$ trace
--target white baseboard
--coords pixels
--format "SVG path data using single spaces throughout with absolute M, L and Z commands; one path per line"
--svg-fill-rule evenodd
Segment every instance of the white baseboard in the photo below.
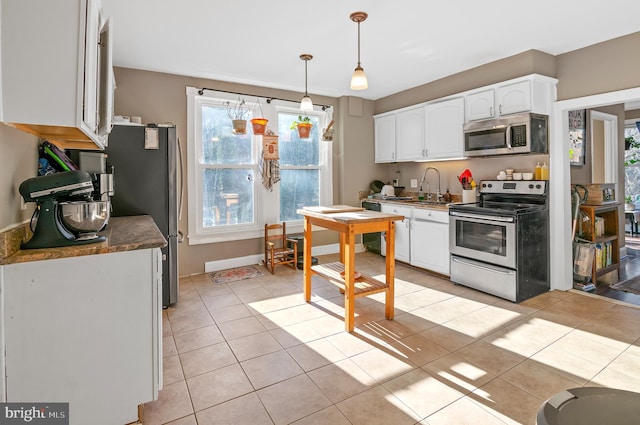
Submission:
M 206 273 L 238 267 L 260 264 L 264 257 L 263 254 L 250 255 L 252 256 L 239 257 L 213 261 L 205 262 L 204 267 Z M 339 244 L 329 244 L 331 245 L 314 246 L 312 250 L 312 255 L 323 255 L 339 253 Z M 357 244 L 355 247 L 357 253 L 363 252 L 366 250 L 363 244 Z

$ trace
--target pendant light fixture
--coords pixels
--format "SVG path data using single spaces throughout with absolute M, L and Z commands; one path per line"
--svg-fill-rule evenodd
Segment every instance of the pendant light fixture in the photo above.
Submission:
M 300 104 L 300 111 L 313 111 L 313 104 L 311 99 L 308 94 L 307 89 L 307 62 L 313 58 L 313 56 L 309 54 L 301 54 L 299 58 L 305 61 L 305 92 Z
M 366 20 L 368 16 L 368 14 L 364 12 L 355 12 L 350 15 L 350 19 L 358 24 L 358 62 L 351 79 L 350 88 L 353 90 L 363 90 L 368 88 L 368 84 L 366 74 L 361 66 L 360 57 L 360 23 Z

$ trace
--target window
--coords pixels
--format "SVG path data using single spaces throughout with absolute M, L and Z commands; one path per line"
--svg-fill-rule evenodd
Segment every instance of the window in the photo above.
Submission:
M 640 130 L 634 121 L 633 123 L 626 124 L 624 130 L 625 141 L 626 143 L 629 137 L 633 138 L 633 143 L 625 144 L 625 197 L 628 196 L 631 198 L 631 203 L 640 204 Z
M 287 112 L 279 112 L 278 117 L 278 134 L 282 135 L 279 141 L 280 164 L 281 174 L 280 197 L 280 221 L 288 221 L 300 219 L 300 216 L 296 214 L 296 210 L 305 206 L 320 205 L 320 189 L 321 185 L 320 172 L 321 166 L 319 145 L 320 141 L 320 124 L 317 116 L 310 117 L 313 125 L 309 139 L 300 139 L 296 131 L 291 131 L 292 124 L 297 118 L 298 114 Z
M 263 187 L 259 165 L 262 146 L 262 137 L 253 135 L 249 124 L 246 134 L 234 134 L 226 103 L 237 103 L 238 95 L 207 91 L 201 96 L 195 88 L 187 88 L 188 106 L 188 160 L 189 244 L 207 243 L 263 237 L 264 223 L 286 221 L 290 232 L 302 231 L 302 217 L 296 214 L 297 209 L 310 205 L 332 204 L 331 143 L 321 141 L 322 128 L 328 119 L 323 112 L 313 112 L 308 114 L 313 125 L 310 139 L 300 139 L 296 130 L 291 129 L 291 125 L 300 113 L 297 104 L 273 100 L 270 104 L 261 103 L 257 114 L 257 104 L 247 104 L 253 111 L 255 116 L 262 115 L 269 120 L 268 127 L 278 134 L 280 180 L 270 191 Z

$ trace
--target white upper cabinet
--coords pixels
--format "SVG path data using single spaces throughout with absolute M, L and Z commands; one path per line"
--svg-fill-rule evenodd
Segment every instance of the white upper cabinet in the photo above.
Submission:
M 556 79 L 536 74 L 515 79 L 400 109 L 375 116 L 375 163 L 411 161 L 436 161 L 446 159 L 462 158 L 464 154 L 463 126 L 465 122 L 485 119 L 523 112 L 531 112 L 547 115 L 551 115 L 551 109 L 556 97 Z
M 467 121 L 471 121 L 491 118 L 495 116 L 495 93 L 494 89 L 490 89 L 474 93 L 466 96 L 466 113 Z
M 111 126 L 111 116 L 113 112 L 113 82 L 110 23 L 102 16 L 99 0 L 64 0 L 50 1 L 28 0 L 2 0 L 1 32 L 2 42 L 1 106 L 0 113 L 2 121 L 15 127 L 68 148 L 104 148 Z
M 471 121 L 494 118 L 506 115 L 523 112 L 531 112 L 550 115 L 552 104 L 555 99 L 555 88 L 556 80 L 548 77 L 533 75 L 528 77 L 510 81 L 467 93 L 465 100 L 465 113 L 467 122 Z
M 394 113 L 387 114 L 374 117 L 375 135 L 375 163 L 393 162 L 396 161 L 396 114 Z
M 396 117 L 396 155 L 397 161 L 408 161 L 425 159 L 425 119 L 423 106 L 417 107 L 397 112 Z
M 532 110 L 531 109 L 531 81 L 524 81 L 516 83 L 497 87 L 497 98 L 499 101 L 497 106 L 499 115 L 505 115 Z
M 463 140 L 464 110 L 464 98 L 461 97 L 426 105 L 424 109 L 425 123 L 425 155 L 426 159 L 438 159 L 463 157 L 464 153 Z

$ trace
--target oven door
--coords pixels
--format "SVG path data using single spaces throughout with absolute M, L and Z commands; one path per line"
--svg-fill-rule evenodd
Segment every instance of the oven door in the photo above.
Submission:
M 514 216 L 495 216 L 464 212 L 450 211 L 450 252 L 453 254 L 484 262 L 509 268 L 516 269 L 516 226 Z

